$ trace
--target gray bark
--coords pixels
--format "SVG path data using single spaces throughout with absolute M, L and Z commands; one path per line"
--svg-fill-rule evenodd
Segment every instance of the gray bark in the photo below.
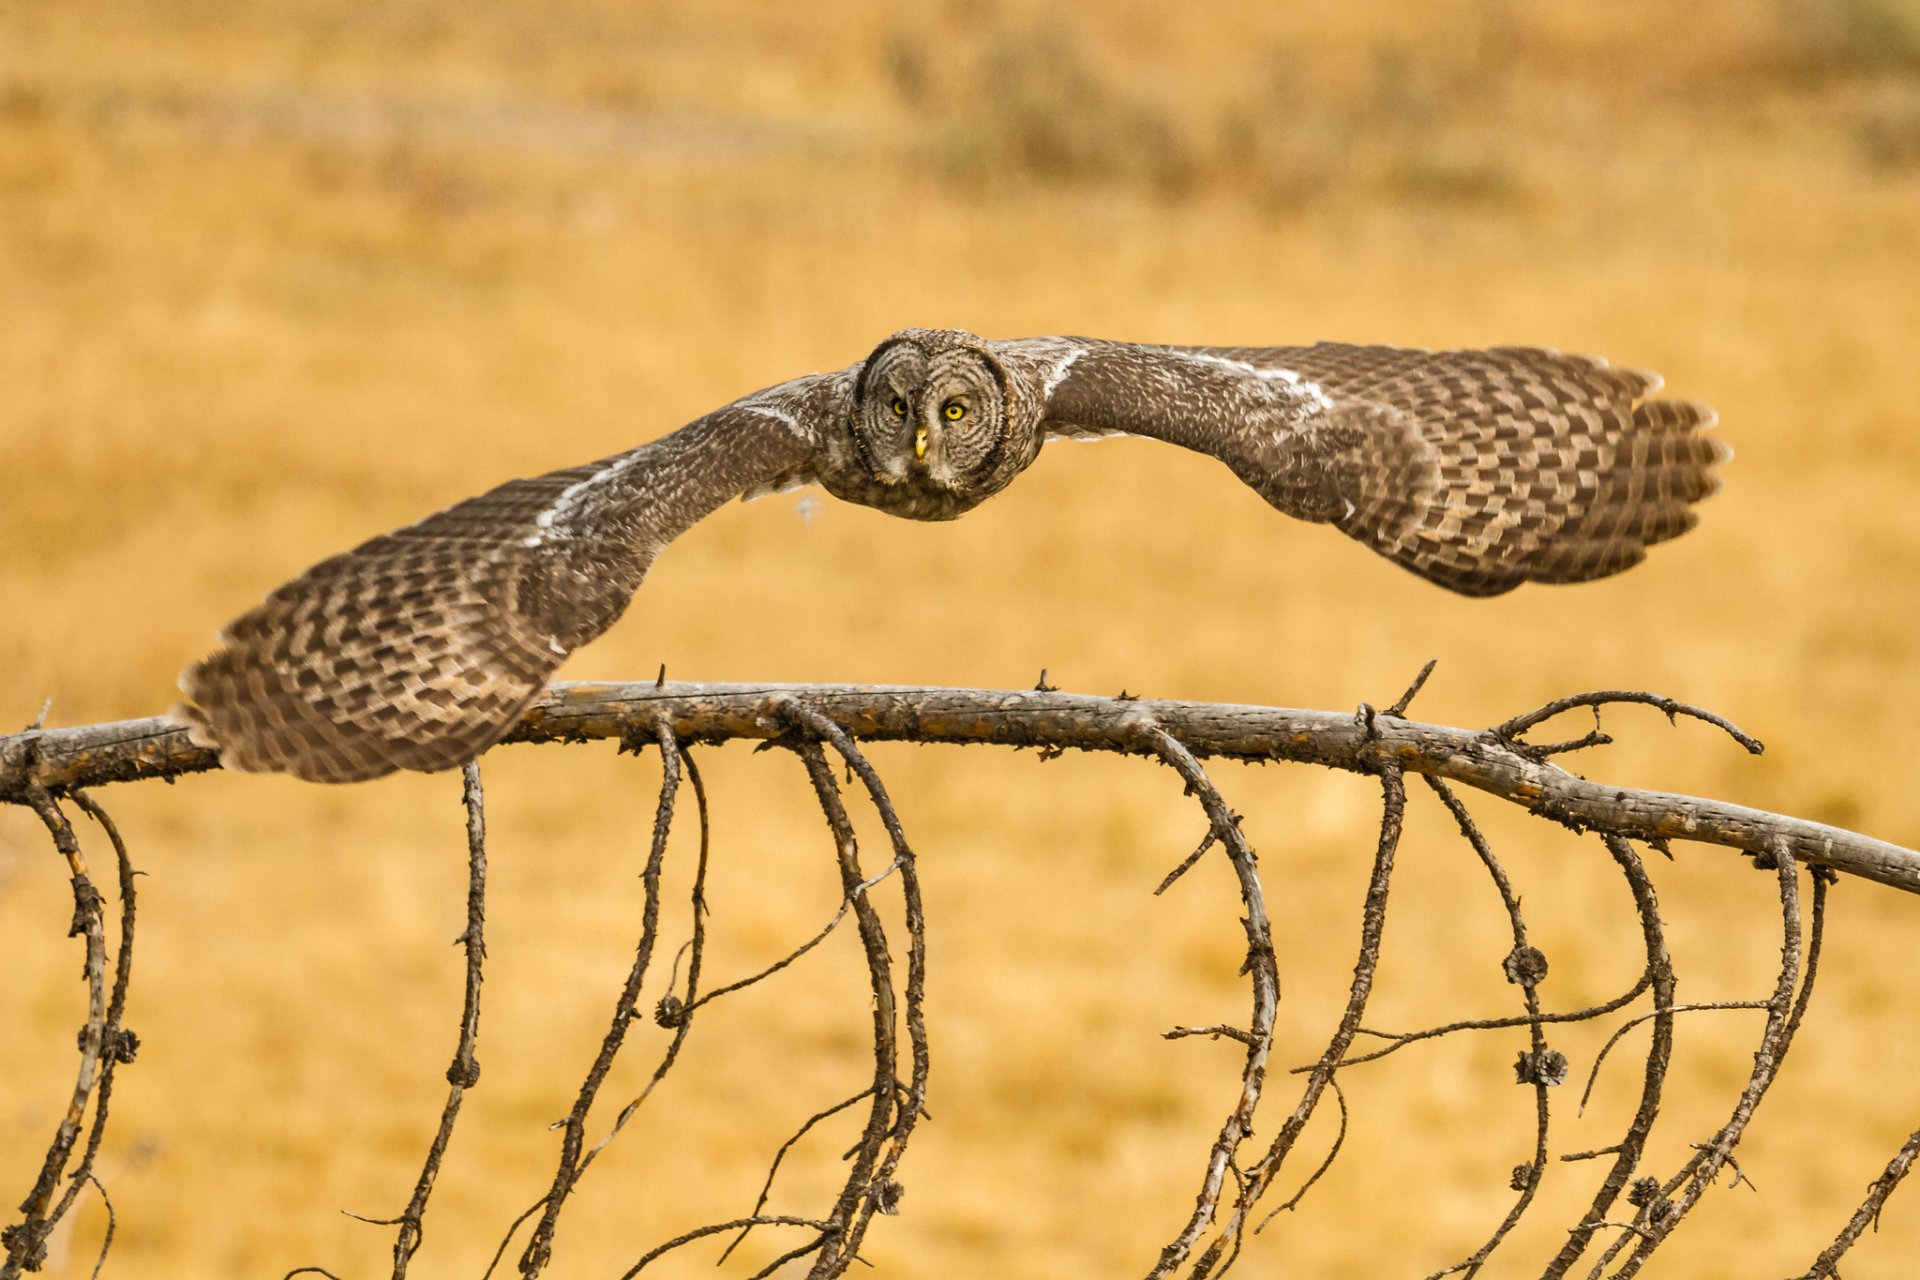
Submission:
M 788 700 L 815 709 L 861 740 L 1063 748 L 1154 756 L 1153 730 L 1172 734 L 1196 756 L 1255 761 L 1293 761 L 1371 774 L 1386 764 L 1468 785 L 1564 823 L 1643 840 L 1688 840 L 1766 855 L 1784 843 L 1799 859 L 1920 894 L 1920 853 L 1844 829 L 1711 799 L 1613 786 L 1582 779 L 1493 734 L 1396 718 L 1258 706 L 1100 697 L 1057 692 L 828 685 L 645 683 L 559 683 L 534 704 L 506 743 L 630 739 L 650 743 L 663 723 L 682 741 L 766 740 L 792 731 L 777 709 Z M 51 791 L 152 777 L 173 777 L 219 767 L 215 752 L 190 745 L 183 729 L 156 718 L 0 736 L 0 801 L 23 802 L 36 787 Z

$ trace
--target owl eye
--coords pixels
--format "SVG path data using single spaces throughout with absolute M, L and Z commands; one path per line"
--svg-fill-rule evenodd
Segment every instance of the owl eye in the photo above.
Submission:
M 955 400 L 946 404 L 943 409 L 944 417 L 951 421 L 957 421 L 964 417 L 966 412 L 965 406 Z
M 895 397 L 892 402 L 891 407 L 892 411 L 896 416 L 903 417 L 907 415 L 909 406 L 903 398 Z

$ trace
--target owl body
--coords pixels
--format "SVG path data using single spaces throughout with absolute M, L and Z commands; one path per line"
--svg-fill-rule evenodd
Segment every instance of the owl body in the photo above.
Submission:
M 227 627 L 219 650 L 184 673 L 178 717 L 229 766 L 338 782 L 464 763 L 506 734 L 567 655 L 614 624 L 665 545 L 727 500 L 816 482 L 836 497 L 914 520 L 952 520 L 1009 486 L 1053 437 L 1147 436 L 1215 457 L 1280 512 L 1329 525 L 1436 584 L 1467 595 L 1495 595 L 1527 581 L 1577 582 L 1619 572 L 1694 524 L 1693 505 L 1717 488 L 1715 468 L 1729 456 L 1703 405 L 1655 398 L 1657 376 L 1533 347 L 1439 352 L 1339 344 L 1273 348 L 1162 347 L 1062 336 L 991 342 L 958 330 L 907 329 L 887 338 L 862 362 L 753 393 L 657 440 L 595 463 L 512 482 L 312 567 Z

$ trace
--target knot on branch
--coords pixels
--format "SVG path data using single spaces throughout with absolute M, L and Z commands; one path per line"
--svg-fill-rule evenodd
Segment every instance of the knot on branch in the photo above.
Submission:
M 39 1271 L 48 1259 L 47 1242 L 53 1223 L 37 1218 L 30 1218 L 25 1221 L 0 1229 L 0 1245 L 5 1248 L 10 1271 L 15 1266 L 26 1271 Z
M 450 1085 L 460 1089 L 470 1088 L 476 1085 L 481 1075 L 481 1068 L 478 1060 L 470 1055 L 463 1055 L 452 1060 L 445 1077 Z
M 1568 1059 L 1562 1052 L 1548 1048 L 1524 1051 L 1519 1054 L 1515 1064 L 1516 1083 L 1527 1085 L 1557 1086 L 1565 1082 L 1569 1068 Z
M 887 1178 L 876 1182 L 869 1188 L 869 1197 L 875 1209 L 884 1215 L 895 1216 L 899 1213 L 901 1203 L 905 1194 L 904 1185 L 895 1179 Z
M 1518 945 L 1510 952 L 1503 962 L 1503 970 L 1509 983 L 1530 989 L 1540 984 L 1548 974 L 1548 962 L 1543 952 L 1529 945 Z
M 1628 1202 L 1641 1211 L 1641 1219 L 1651 1226 L 1659 1227 L 1672 1220 L 1676 1211 L 1675 1205 L 1665 1194 L 1659 1180 L 1651 1176 L 1643 1176 L 1633 1181 L 1627 1193 Z
M 72 876 L 72 885 L 74 896 L 74 911 L 67 936 L 76 937 L 84 934 L 92 921 L 99 918 L 102 906 L 102 895 L 83 871 Z

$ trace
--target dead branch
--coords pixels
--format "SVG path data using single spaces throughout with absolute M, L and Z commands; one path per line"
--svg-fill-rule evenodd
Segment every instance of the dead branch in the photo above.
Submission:
M 394 1247 L 393 1280 L 403 1280 L 413 1256 L 424 1239 L 424 1214 L 466 1091 L 478 1083 L 480 1067 L 475 1055 L 479 1018 L 479 1000 L 485 954 L 484 917 L 486 866 L 484 795 L 478 763 L 470 763 L 463 768 L 463 794 L 469 862 L 469 883 L 466 927 L 456 940 L 466 954 L 465 992 L 454 1059 L 446 1072 L 450 1092 L 410 1201 L 400 1217 L 386 1224 L 400 1226 Z
M 565 1121 L 561 1154 L 553 1181 L 543 1201 L 540 1218 L 518 1263 L 523 1280 L 536 1276 L 550 1260 L 554 1234 L 565 1201 L 584 1171 L 581 1156 L 586 1118 L 638 1012 L 638 997 L 651 960 L 658 932 L 659 886 L 680 778 L 679 741 L 663 723 L 655 728 L 662 764 L 662 776 L 650 850 L 643 874 L 645 897 L 641 936 L 632 966 L 616 1004 L 608 1030 Z
M 1192 754 L 1162 727 L 1150 726 L 1143 733 L 1160 759 L 1176 771 L 1207 814 L 1213 836 L 1229 853 L 1247 913 L 1242 922 L 1249 945 L 1243 972 L 1252 975 L 1253 1006 L 1239 1096 L 1211 1150 L 1203 1183 L 1193 1212 L 1181 1233 L 1163 1249 L 1149 1280 L 1170 1275 L 1184 1262 L 1215 1216 L 1227 1171 L 1232 1170 L 1238 1149 L 1250 1134 L 1264 1085 L 1279 997 L 1279 975 L 1255 855 L 1240 829 L 1240 817 L 1234 814 Z M 1193 1274 L 1204 1275 L 1213 1269 L 1222 1248 L 1238 1249 L 1241 1228 L 1250 1204 L 1248 1180 L 1237 1177 L 1239 1192 L 1231 1222 L 1193 1267 Z M 1256 1199 L 1272 1176 L 1270 1171 L 1251 1195 Z
M 1606 1224 L 1605 1215 L 1623 1191 L 1636 1168 L 1656 1120 L 1673 1051 L 1673 1012 L 1677 984 L 1654 889 L 1640 856 L 1627 841 L 1609 835 L 1604 842 L 1627 881 L 1641 922 L 1646 958 L 1646 971 L 1654 996 L 1653 1034 L 1646 1062 L 1639 1104 L 1622 1141 L 1611 1148 L 1615 1158 L 1584 1217 L 1570 1232 L 1568 1240 L 1543 1273 L 1543 1280 L 1559 1280 L 1579 1258 Z
M 1635 1276 L 1729 1168 L 1742 1181 L 1734 1151 L 1778 1075 L 1810 1002 L 1835 870 L 1920 893 L 1920 854 L 1846 831 L 1716 801 L 1586 782 L 1551 761 L 1611 740 L 1598 723 L 1605 708 L 1638 704 L 1714 726 L 1751 752 L 1761 744 L 1713 713 L 1652 694 L 1615 690 L 1566 698 L 1478 733 L 1403 718 L 1432 664 L 1388 710 L 1347 714 L 1061 694 L 1045 684 L 1027 692 L 830 686 L 568 685 L 554 687 L 508 741 L 540 744 L 612 738 L 628 749 L 658 746 L 662 769 L 645 866 L 639 941 L 605 1036 L 579 1083 L 548 1189 L 506 1230 L 494 1266 L 526 1223 L 536 1223 L 516 1265 L 525 1280 L 549 1266 L 560 1213 L 581 1178 L 673 1068 L 695 1018 L 729 995 L 788 972 L 851 915 L 866 964 L 872 1059 L 863 1088 L 813 1113 L 776 1151 L 750 1215 L 690 1230 L 639 1255 L 630 1276 L 671 1250 L 724 1233 L 779 1226 L 805 1228 L 805 1238 L 761 1266 L 758 1277 L 808 1258 L 811 1277 L 840 1277 L 853 1263 L 875 1215 L 897 1213 L 904 1191 L 897 1172 L 926 1103 L 931 1053 L 924 1013 L 927 929 L 914 853 L 887 788 L 860 746 L 861 739 L 1106 751 L 1153 759 L 1173 769 L 1206 817 L 1205 836 L 1155 891 L 1161 893 L 1218 847 L 1239 887 L 1251 1008 L 1246 1023 L 1173 1028 L 1167 1039 L 1226 1038 L 1245 1047 L 1236 1093 L 1206 1156 L 1192 1212 L 1153 1265 L 1149 1277 L 1218 1277 L 1233 1266 L 1249 1234 L 1300 1203 L 1344 1149 L 1350 1105 L 1342 1074 L 1456 1032 L 1524 1034 L 1515 1076 L 1532 1093 L 1533 1149 L 1512 1171 L 1513 1202 L 1477 1250 L 1430 1276 L 1476 1275 L 1540 1201 L 1535 1193 L 1554 1168 L 1612 1156 L 1587 1207 L 1541 1274 L 1557 1280 L 1579 1262 L 1593 1275 Z M 115 1064 L 131 1061 L 137 1040 L 121 1028 L 133 959 L 134 875 L 122 835 L 83 787 L 206 770 L 217 762 L 163 722 L 149 720 L 0 736 L 0 798 L 33 808 L 66 862 L 76 904 L 69 936 L 83 936 L 88 1000 L 76 1088 L 17 1223 L 5 1229 L 3 1280 L 40 1268 L 50 1233 L 86 1185 L 100 1189 L 113 1234 L 113 1210 L 92 1170 L 105 1130 Z M 1378 833 L 1347 1001 L 1318 1058 L 1297 1069 L 1303 1090 L 1256 1161 L 1241 1163 L 1265 1101 L 1281 982 L 1259 866 L 1237 815 L 1202 760 L 1297 761 L 1372 775 L 1381 783 Z M 740 738 L 785 748 L 803 764 L 832 841 L 841 897 L 833 919 L 777 962 L 703 992 L 709 799 L 688 747 Z M 1411 1032 L 1379 1032 L 1362 1024 L 1381 969 L 1381 947 L 1411 773 L 1423 776 L 1498 895 L 1509 922 L 1500 965 L 1524 1009 L 1506 1017 L 1454 1019 Z M 1550 1012 L 1540 996 L 1549 958 L 1531 943 L 1520 892 L 1451 782 L 1473 787 L 1577 832 L 1594 831 L 1623 875 L 1643 934 L 1645 965 L 1626 993 L 1587 1008 Z M 1743 849 L 1778 881 L 1781 964 L 1766 999 L 1679 1002 L 1664 924 L 1636 839 L 1666 854 L 1672 838 Z M 1673 1064 L 1676 1014 L 1738 1007 L 1766 1012 L 1753 1067 L 1726 1121 L 1664 1180 L 1642 1168 Z M 591 1148 L 584 1128 L 634 1019 L 661 936 L 661 874 L 682 780 L 692 785 L 701 824 L 687 939 L 676 954 L 653 1017 L 674 1033 L 650 1079 Z M 1550 1028 L 1621 1016 L 1590 1065 L 1588 1088 L 1622 1035 L 1652 1022 L 1638 1106 L 1616 1143 L 1552 1158 L 1550 1103 L 1571 1065 L 1548 1041 Z M 402 1277 L 424 1238 L 426 1212 L 466 1089 L 473 1087 L 484 948 L 485 816 L 477 765 L 465 770 L 469 871 L 465 990 L 446 1104 L 411 1198 L 396 1225 L 393 1276 Z M 864 1102 L 864 1118 L 831 1207 L 812 1216 L 769 1211 L 776 1175 L 810 1132 Z M 110 839 L 120 868 L 120 948 L 109 995 L 105 913 L 63 809 L 70 798 Z M 1890 1162 L 1807 1276 L 1829 1278 L 1920 1153 L 1920 1132 Z M 1269 1210 L 1262 1204 L 1327 1094 L 1339 1105 L 1339 1134 L 1290 1199 Z M 885 829 L 892 859 L 875 874 L 865 872 L 845 792 L 857 779 Z M 874 891 L 887 881 L 900 888 L 907 961 L 903 986 Z M 1545 744 L 1526 741 L 1527 731 L 1571 710 L 1594 716 L 1585 736 Z M 1802 909 L 1801 871 L 1811 866 L 1812 906 Z M 1386 1040 L 1383 1048 L 1353 1053 L 1358 1036 Z
M 1371 775 L 1386 764 L 1479 789 L 1574 826 L 1655 842 L 1681 839 L 1762 853 L 1783 839 L 1796 859 L 1920 893 L 1920 853 L 1836 827 L 1714 800 L 1592 783 L 1533 757 L 1512 738 L 1532 715 L 1480 732 L 1390 717 L 1255 706 L 1097 697 L 1041 690 L 1011 691 L 831 685 L 645 683 L 557 683 L 532 706 L 508 743 L 650 740 L 663 725 L 684 743 L 774 739 L 788 730 L 779 708 L 799 702 L 858 740 L 959 744 L 975 743 L 1148 754 L 1140 726 L 1153 723 L 1175 737 L 1196 757 L 1307 763 Z M 217 767 L 215 753 L 189 744 L 184 731 L 160 717 L 67 729 L 45 729 L 0 737 L 0 801 L 24 802 L 35 787 L 47 792 L 152 777 L 176 777 Z M 1663 710 L 1684 706 L 1656 696 L 1608 694 L 1561 702 L 1589 707 L 1594 699 L 1644 701 Z
M 1507 873 L 1467 809 L 1443 782 L 1429 776 L 1425 781 L 1454 818 L 1457 827 L 1488 873 L 1507 913 L 1514 947 L 1502 965 L 1510 982 L 1521 988 L 1532 1058 L 1541 1061 L 1548 1052 L 1544 1025 L 1551 1016 L 1543 1014 L 1538 988 L 1548 972 L 1545 955 L 1530 946 L 1519 897 Z M 1528 1165 L 1516 1166 L 1511 1185 L 1519 1197 L 1485 1243 L 1461 1262 L 1433 1273 L 1428 1280 L 1460 1273 L 1475 1275 L 1527 1211 L 1538 1189 L 1547 1166 L 1550 1112 L 1548 1086 L 1544 1080 L 1530 1081 L 1535 1101 L 1536 1147 Z M 1389 1052 L 1407 1042 L 1402 1039 L 1381 1052 Z M 1628 998 L 1636 997 L 1643 985 L 1637 984 Z
M 104 1120 L 104 1098 L 95 1095 L 105 1075 L 100 1062 L 118 1056 L 118 1046 L 109 1047 L 109 1002 L 105 978 L 106 948 L 104 915 L 100 892 L 93 885 L 75 832 L 56 800 L 44 790 L 34 789 L 26 800 L 45 824 L 57 850 L 68 864 L 75 908 L 67 934 L 84 938 L 84 974 L 88 989 L 88 1015 L 79 1035 L 80 1063 L 71 1097 L 32 1189 L 21 1204 L 22 1220 L 0 1231 L 0 1244 L 7 1252 L 0 1266 L 0 1280 L 14 1280 L 23 1271 L 38 1271 L 47 1257 L 47 1240 L 87 1178 Z M 90 1104 L 96 1106 L 97 1123 L 69 1192 L 53 1202 Z M 131 873 L 124 860 L 124 847 L 109 824 L 117 853 L 122 855 L 123 902 L 131 904 Z M 131 905 L 122 947 L 123 969 L 130 964 Z

